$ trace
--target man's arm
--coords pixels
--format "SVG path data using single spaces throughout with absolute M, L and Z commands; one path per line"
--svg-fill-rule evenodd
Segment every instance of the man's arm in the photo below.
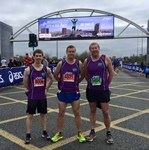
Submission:
M 54 77 L 58 82 L 60 80 L 60 76 L 59 75 L 62 64 L 62 61 L 60 61 L 57 65 L 55 70 L 54 73 Z
M 87 80 L 87 60 L 86 58 L 83 64 L 83 70 L 85 79 Z
M 24 71 L 23 80 L 23 84 L 26 89 L 27 92 L 28 90 L 28 84 L 29 78 L 30 68 L 28 66 Z
M 47 91 L 52 84 L 53 82 L 53 76 L 51 72 L 51 70 L 48 66 L 47 69 L 47 73 L 46 86 Z
M 109 85 L 112 81 L 113 77 L 113 68 L 112 63 L 110 58 L 106 56 L 106 61 L 108 72 L 109 75 L 108 76 Z
M 79 84 L 84 78 L 84 69 L 83 65 L 81 61 L 79 61 L 80 74 L 79 79 Z

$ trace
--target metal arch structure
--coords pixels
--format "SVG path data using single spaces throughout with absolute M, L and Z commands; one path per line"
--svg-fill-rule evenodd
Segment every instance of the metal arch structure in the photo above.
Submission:
M 50 13 L 40 17 L 32 21 L 21 28 L 10 37 L 10 41 L 13 42 L 22 42 L 21 40 L 19 41 L 20 40 L 15 40 L 16 37 L 20 35 L 20 34 L 26 30 L 30 31 L 31 30 L 27 29 L 33 25 L 38 22 L 38 19 L 45 18 L 47 18 L 58 15 L 61 17 L 63 16 L 61 15 L 65 13 L 78 12 L 90 12 L 90 16 L 94 15 L 93 14 L 93 13 L 97 13 L 105 15 L 113 15 L 115 17 L 128 23 L 129 24 L 115 37 L 114 38 L 114 39 L 131 38 L 138 38 L 138 37 L 138 36 L 134 37 L 136 36 L 128 37 L 130 36 L 126 37 L 120 37 L 120 36 L 129 26 L 130 25 L 132 25 L 138 29 L 143 33 L 146 35 L 144 36 L 140 36 L 139 37 L 144 38 L 149 38 L 149 32 L 137 24 L 130 20 L 121 16 L 119 16 L 119 15 L 104 11 L 95 9 L 78 8 L 74 8 L 76 9 L 70 9 L 62 10 Z

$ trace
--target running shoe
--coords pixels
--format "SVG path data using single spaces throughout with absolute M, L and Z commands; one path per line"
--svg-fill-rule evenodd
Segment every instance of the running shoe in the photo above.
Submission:
M 48 135 L 47 131 L 43 131 L 42 135 L 40 136 L 46 140 L 50 140 L 51 138 L 49 134 Z
M 92 142 L 96 137 L 96 135 L 95 130 L 91 130 L 89 134 L 86 138 L 86 139 L 88 142 Z
M 31 138 L 31 134 L 27 133 L 26 136 L 25 140 L 25 144 L 30 144 Z
M 114 142 L 113 137 L 112 139 L 112 135 L 110 131 L 107 131 L 106 136 L 106 143 L 111 144 L 115 143 Z
M 56 142 L 62 139 L 63 137 L 61 133 L 59 132 L 58 132 L 51 138 L 52 142 Z
M 82 132 L 79 132 L 77 138 L 80 143 L 86 142 L 86 139 Z

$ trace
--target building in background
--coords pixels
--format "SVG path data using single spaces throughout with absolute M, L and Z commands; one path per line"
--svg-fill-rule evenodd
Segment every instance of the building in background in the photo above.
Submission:
M 2 59 L 4 57 L 8 62 L 9 58 L 12 58 L 14 53 L 13 52 L 13 42 L 10 42 L 10 37 L 13 33 L 13 28 L 10 26 L 2 22 L 0 22 L 0 59 Z

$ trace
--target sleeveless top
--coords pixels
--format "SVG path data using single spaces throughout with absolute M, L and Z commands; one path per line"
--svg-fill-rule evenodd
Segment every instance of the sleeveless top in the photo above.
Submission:
M 60 81 L 58 83 L 58 89 L 64 92 L 78 92 L 79 90 L 79 77 L 80 73 L 79 62 L 77 59 L 73 64 L 69 64 L 65 59 L 63 60 L 62 61 L 62 65 L 60 71 Z
M 105 90 L 109 90 L 109 86 L 108 75 L 107 67 L 105 61 L 105 55 L 103 55 L 96 61 L 92 61 L 91 57 L 88 57 L 87 60 L 87 88 L 93 90 L 98 90 L 102 91 Z
M 47 74 L 47 70 L 46 66 L 43 66 L 42 70 L 41 71 L 37 71 L 32 65 L 28 66 L 30 67 L 29 82 L 28 85 L 29 83 L 28 99 L 31 100 L 41 100 L 46 99 L 45 93 L 46 83 Z

